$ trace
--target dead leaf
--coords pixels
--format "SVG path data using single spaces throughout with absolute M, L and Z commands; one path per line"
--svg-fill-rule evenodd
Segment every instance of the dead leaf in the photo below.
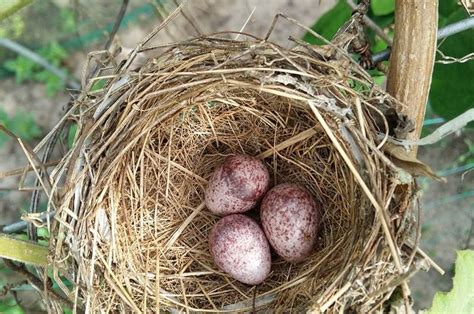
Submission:
M 394 144 L 390 143 L 386 143 L 382 148 L 396 166 L 403 169 L 413 175 L 421 175 L 426 176 L 438 181 L 446 182 L 446 179 L 439 176 L 427 165 L 416 158 L 410 155 L 402 146 L 398 146 Z

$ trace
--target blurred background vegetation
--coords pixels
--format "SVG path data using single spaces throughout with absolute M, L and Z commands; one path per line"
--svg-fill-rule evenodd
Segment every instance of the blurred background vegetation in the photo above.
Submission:
M 422 246 L 429 254 L 450 272 L 443 278 L 431 272 L 414 280 L 414 292 L 415 304 L 419 309 L 431 305 L 434 291 L 451 289 L 456 250 L 472 248 L 473 222 L 472 199 L 474 195 L 472 172 L 474 165 L 474 148 L 473 129 L 466 128 L 454 137 L 447 138 L 432 146 L 420 148 L 420 158 L 434 167 L 440 175 L 448 176 L 448 186 L 423 179 L 419 180 L 423 193 L 424 222 L 422 229 L 424 235 Z M 90 51 L 102 49 L 120 8 L 121 1 L 60 0 L 30 1 L 21 1 L 26 7 L 0 21 L 0 39 L 6 38 L 32 50 L 63 72 L 66 78 L 76 82 L 81 79 L 81 66 Z M 0 46 L 0 123 L 25 141 L 34 144 L 55 124 L 69 97 L 65 79 L 45 69 L 36 62 Z M 441 62 L 449 57 L 460 58 L 474 52 L 474 29 L 457 34 L 439 42 L 437 57 L 423 131 L 423 135 L 429 134 L 445 121 L 453 118 L 474 106 L 474 61 L 445 64 Z M 23 313 L 41 310 L 38 295 L 32 286 L 16 277 L 12 271 L 0 264 L 0 313 Z M 131 0 L 118 36 L 142 37 L 167 14 L 166 4 L 172 0 Z M 326 0 L 328 9 L 323 15 L 316 13 L 311 28 L 329 40 L 350 16 L 353 11 L 347 0 Z M 15 181 L 10 181 L 9 186 L 0 185 L 0 225 L 17 220 L 20 214 L 28 211 L 29 193 L 14 197 Z M 368 16 L 389 37 L 393 37 L 395 0 L 372 0 Z M 439 27 L 467 18 L 467 13 L 457 0 L 441 0 L 439 6 Z M 12 139 L 0 131 L 0 156 L 8 161 L 24 159 Z M 367 32 L 372 52 L 376 53 L 388 48 L 386 41 L 379 38 L 373 30 L 368 27 Z M 377 70 L 370 70 L 376 83 L 383 85 L 385 81 L 385 74 Z M 322 44 L 322 42 L 303 32 L 302 38 L 312 44 Z M 49 236 L 46 229 L 42 228 L 39 235 L 42 243 L 47 243 Z M 12 165 L 21 166 L 18 162 L 6 162 L 0 171 L 7 171 Z M 62 141 L 67 145 L 74 133 L 73 129 Z M 14 1 L 6 1 L 0 5 L 0 18 L 7 4 Z M 290 7 L 295 5 L 292 0 L 278 2 Z M 226 27 L 225 18 L 216 14 L 215 19 L 222 18 L 222 27 Z M 26 233 L 15 236 L 26 240 Z M 301 7 L 302 12 L 312 9 Z M 452 230 L 447 231 L 445 226 L 451 226 Z M 40 209 L 47 206 L 41 202 Z M 217 3 L 209 0 L 210 5 Z

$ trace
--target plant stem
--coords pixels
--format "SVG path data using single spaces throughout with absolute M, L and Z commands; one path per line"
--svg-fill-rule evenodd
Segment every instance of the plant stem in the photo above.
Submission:
M 364 23 L 376 33 L 388 46 L 392 46 L 392 39 L 374 22 L 366 15 L 364 15 L 363 18 Z M 348 5 L 353 9 L 353 10 L 357 8 L 357 4 L 354 4 L 353 0 L 347 0 Z
M 470 17 L 446 26 L 440 29 L 437 34 L 437 40 L 440 40 L 456 34 L 469 29 L 474 28 L 474 17 Z M 390 48 L 383 51 L 373 55 L 372 60 L 374 64 L 390 59 L 389 58 L 391 52 Z
M 56 292 L 52 289 L 50 284 L 44 285 L 42 280 L 41 280 L 29 271 L 28 271 L 24 265 L 19 265 L 8 259 L 2 259 L 7 267 L 14 271 L 18 274 L 25 278 L 28 282 L 38 290 L 42 292 L 43 294 L 48 296 L 68 307 L 73 307 L 74 303 L 69 300 Z M 82 307 L 78 306 L 78 309 L 81 310 L 79 313 L 82 313 Z M 50 283 L 49 277 L 45 283 Z
M 2 232 L 8 234 L 15 233 L 22 230 L 26 228 L 28 224 L 26 221 L 19 221 L 14 223 L 13 223 L 4 227 L 3 226 Z M 53 210 L 48 212 L 44 212 L 37 218 L 43 222 L 47 221 L 47 219 L 53 219 L 54 216 L 56 212 L 57 211 Z
M 30 264 L 40 266 L 47 266 L 48 247 L 40 245 L 30 242 L 16 239 L 6 235 L 0 235 L 0 257 L 5 258 L 12 260 L 21 262 L 26 264 Z
M 0 4 L 0 21 L 15 13 L 31 3 L 32 3 L 33 0 L 18 0 L 14 1 L 2 1 Z
M 402 111 L 409 120 L 413 121 L 415 130 L 408 135 L 408 140 L 417 140 L 421 132 L 430 85 L 433 71 L 436 48 L 438 13 L 437 8 L 437 1 L 429 0 L 421 0 L 413 1 L 397 0 L 396 4 L 395 17 L 395 33 L 387 80 L 387 92 L 407 106 Z M 411 153 L 416 156 L 416 146 Z
M 64 81 L 69 88 L 75 89 L 79 89 L 80 87 L 79 83 L 73 79 L 68 77 L 68 76 L 65 72 L 51 64 L 45 59 L 34 52 L 23 46 L 9 39 L 5 38 L 0 38 L 0 45 L 21 55 L 27 58 L 43 67 L 48 71 L 54 74 Z

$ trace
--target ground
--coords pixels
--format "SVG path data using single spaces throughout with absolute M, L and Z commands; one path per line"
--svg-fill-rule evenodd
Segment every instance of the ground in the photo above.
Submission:
M 448 274 L 442 276 L 432 269 L 428 273 L 420 272 L 410 281 L 416 308 L 427 308 L 430 304 L 436 290 L 450 290 L 453 265 L 456 249 L 473 248 L 474 240 L 471 241 L 474 216 L 472 202 L 474 184 L 472 166 L 470 173 L 461 159 L 471 149 L 473 138 L 473 131 L 464 131 L 436 144 L 420 148 L 418 157 L 438 172 L 447 171 L 448 183 L 440 183 L 425 179 L 418 180 L 423 191 L 421 202 L 423 211 L 421 248 L 435 260 Z M 245 25 L 244 31 L 260 36 L 264 36 L 275 14 L 281 12 L 297 19 L 303 24 L 310 26 L 318 17 L 332 6 L 335 1 L 293 0 L 277 0 L 269 1 L 263 5 L 257 0 L 238 1 L 228 0 L 195 0 L 189 1 L 186 11 L 201 33 L 207 33 L 225 30 L 240 30 Z M 33 113 L 37 123 L 44 133 L 50 129 L 57 121 L 69 97 L 66 91 L 52 97 L 47 96 L 43 85 L 31 82 L 19 85 L 10 77 L 0 80 L 0 105 L 8 113 L 12 115 L 19 110 Z M 15 192 L 18 178 L 12 177 L 0 180 L 0 224 L 8 224 L 18 219 L 21 208 L 27 206 L 30 192 Z M 125 27 L 119 34 L 121 44 L 126 47 L 134 47 L 158 22 L 157 17 Z M 10 142 L 0 147 L 0 172 L 26 165 L 26 158 L 17 143 Z M 305 33 L 304 29 L 284 21 L 277 26 L 271 38 L 280 43 L 285 43 L 289 35 L 299 38 Z M 67 63 L 68 70 L 79 78 L 88 51 L 99 48 L 96 44 L 72 54 Z M 181 26 L 168 30 L 163 40 L 181 39 L 197 32 L 181 17 L 176 23 Z M 68 6 L 68 1 L 57 1 L 58 6 Z M 140 1 L 131 1 L 136 7 Z M 106 12 L 108 8 L 100 8 Z M 250 19 L 246 22 L 254 8 Z

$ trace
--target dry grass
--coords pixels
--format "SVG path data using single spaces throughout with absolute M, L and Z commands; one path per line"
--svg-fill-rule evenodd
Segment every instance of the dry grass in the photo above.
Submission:
M 136 49 L 124 65 L 114 67 L 106 63 L 102 72 L 84 83 L 84 91 L 65 118 L 78 121 L 78 130 L 73 146 L 54 171 L 51 204 L 59 209 L 52 227 L 52 260 L 56 279 L 65 276 L 75 284 L 72 290 L 62 287 L 65 294 L 79 306 L 92 311 L 153 312 L 178 309 L 189 311 L 247 311 L 253 308 L 330 310 L 353 309 L 364 312 L 381 306 L 399 284 L 419 266 L 406 243 L 413 235 L 413 195 L 396 193 L 399 171 L 380 150 L 388 133 L 384 112 L 388 108 L 399 110 L 401 105 L 375 85 L 364 71 L 339 49 L 333 48 L 322 50 L 305 45 L 289 49 L 243 34 L 245 41 L 227 40 L 225 33 L 158 47 L 145 45 L 155 32 Z M 243 153 L 260 156 L 271 172 L 273 183 L 297 182 L 308 188 L 324 205 L 318 244 L 312 255 L 301 264 L 289 264 L 274 256 L 271 275 L 262 285 L 252 287 L 237 282 L 218 270 L 210 257 L 207 241 L 209 230 L 218 219 L 203 206 L 203 190 L 212 171 L 228 154 Z M 128 68 L 134 57 L 143 51 L 154 54 L 153 58 L 135 72 Z M 106 83 L 99 91 L 94 87 L 98 81 Z M 257 216 L 255 209 L 250 215 Z

